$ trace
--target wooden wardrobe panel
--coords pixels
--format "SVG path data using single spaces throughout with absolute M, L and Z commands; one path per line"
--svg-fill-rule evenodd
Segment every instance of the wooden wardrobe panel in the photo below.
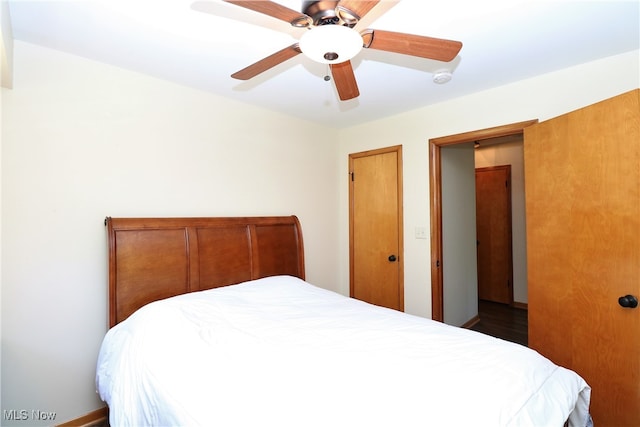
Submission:
M 596 426 L 640 426 L 640 308 L 623 308 L 617 300 L 628 293 L 640 298 L 640 90 L 635 90 L 530 127 L 525 129 L 525 163 L 529 304 L 529 345 L 555 362 L 574 370 L 591 385 L 591 412 Z
M 572 357 L 572 349 L 570 345 L 557 345 L 571 341 L 571 328 L 551 327 L 545 319 L 559 319 L 565 317 L 566 307 L 571 306 L 573 299 L 573 290 L 567 277 L 567 267 L 570 263 L 571 252 L 566 250 L 571 238 L 571 231 L 568 226 L 571 221 L 571 205 L 566 201 L 570 199 L 571 189 L 565 185 L 569 180 L 570 170 L 561 159 L 568 158 L 570 147 L 566 144 L 556 144 L 556 140 L 567 141 L 569 119 L 566 115 L 524 129 L 525 141 L 524 148 L 525 164 L 528 287 L 529 347 L 536 349 L 544 349 L 545 356 L 564 366 L 570 366 Z

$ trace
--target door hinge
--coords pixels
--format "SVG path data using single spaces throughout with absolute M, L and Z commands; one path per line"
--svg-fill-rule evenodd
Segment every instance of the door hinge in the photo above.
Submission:
M 440 266 L 440 260 L 436 260 L 436 267 L 439 268 Z
M 350 173 L 351 181 L 354 181 L 354 172 L 352 172 Z

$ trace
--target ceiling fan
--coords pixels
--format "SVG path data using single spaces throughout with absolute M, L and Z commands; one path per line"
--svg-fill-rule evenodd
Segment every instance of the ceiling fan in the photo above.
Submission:
M 381 30 L 367 29 L 359 32 L 353 28 L 380 0 L 303 1 L 301 13 L 269 0 L 223 0 L 225 1 L 287 22 L 296 27 L 308 29 L 299 41 L 235 73 L 231 77 L 242 80 L 248 80 L 302 53 L 317 62 L 328 64 L 340 99 L 344 101 L 357 98 L 359 91 L 350 60 L 364 48 L 380 50 L 447 62 L 454 59 L 462 47 L 462 42 Z

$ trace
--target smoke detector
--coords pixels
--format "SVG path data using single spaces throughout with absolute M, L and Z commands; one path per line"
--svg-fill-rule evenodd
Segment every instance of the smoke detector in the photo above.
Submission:
M 437 84 L 444 84 L 448 82 L 452 79 L 452 74 L 450 70 L 446 69 L 442 69 L 435 72 L 433 76 L 433 82 Z

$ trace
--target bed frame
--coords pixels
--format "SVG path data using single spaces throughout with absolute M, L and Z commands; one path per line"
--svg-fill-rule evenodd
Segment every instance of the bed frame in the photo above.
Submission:
M 106 217 L 105 222 L 108 236 L 109 306 L 109 327 L 113 326 L 125 319 L 140 307 L 154 301 L 185 293 L 225 286 L 273 275 L 290 275 L 305 279 L 303 242 L 300 224 L 296 216 L 279 217 L 222 217 L 200 218 L 116 218 Z

